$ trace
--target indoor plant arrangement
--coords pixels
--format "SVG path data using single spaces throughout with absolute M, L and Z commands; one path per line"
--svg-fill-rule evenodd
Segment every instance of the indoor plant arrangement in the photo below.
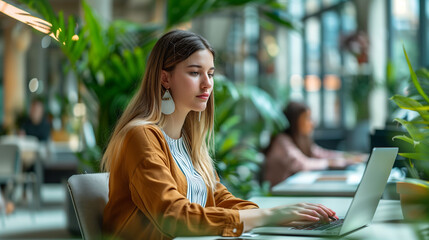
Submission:
M 409 136 L 402 135 L 393 137 L 399 139 L 413 146 L 414 152 L 403 153 L 398 154 L 408 159 L 409 167 L 409 174 L 411 178 L 409 178 L 397 183 L 397 191 L 400 195 L 402 211 L 405 219 L 412 220 L 429 220 L 429 181 L 428 183 L 429 169 L 429 98 L 427 94 L 429 91 L 429 71 L 426 69 L 420 69 L 415 72 L 412 67 L 404 47 L 404 52 L 410 72 L 411 82 L 408 91 L 408 96 L 395 95 L 391 98 L 399 108 L 410 110 L 410 113 L 415 115 L 408 120 L 397 118 L 394 119 L 403 126 L 407 131 Z

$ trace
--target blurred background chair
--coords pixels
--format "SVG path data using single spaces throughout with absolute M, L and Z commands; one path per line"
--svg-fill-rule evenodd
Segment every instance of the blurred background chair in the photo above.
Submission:
M 26 202 L 34 208 L 40 207 L 40 185 L 42 181 L 42 174 L 40 154 L 41 148 L 38 139 L 33 136 L 17 136 L 11 135 L 9 136 L 0 136 L 0 144 L 3 146 L 9 146 L 14 145 L 13 149 L 5 150 L 9 147 L 2 148 L 8 153 L 4 155 L 0 153 L 0 159 L 5 158 L 4 163 L 0 163 L 1 164 L 10 164 L 4 170 L 0 170 L 0 174 L 3 182 L 6 183 L 6 179 L 13 179 L 9 177 L 13 171 L 14 181 L 7 183 L 9 184 L 6 188 L 7 192 L 5 198 L 9 199 L 13 198 L 17 201 L 21 200 Z M 16 154 L 10 152 L 17 150 Z M 16 194 L 13 196 L 9 194 Z M 6 162 L 6 156 L 8 159 Z M 10 161 L 16 161 L 13 163 Z
M 11 199 L 14 186 L 14 184 L 18 181 L 20 177 L 20 173 L 22 172 L 22 166 L 21 159 L 19 155 L 19 147 L 15 144 L 6 144 L 0 143 L 0 184 L 5 185 L 4 198 L 7 199 Z
M 83 174 L 71 176 L 68 180 L 68 187 L 78 223 L 83 239 L 100 239 L 102 235 L 102 226 L 103 212 L 108 200 L 108 183 L 109 177 L 108 173 L 94 173 L 92 174 Z

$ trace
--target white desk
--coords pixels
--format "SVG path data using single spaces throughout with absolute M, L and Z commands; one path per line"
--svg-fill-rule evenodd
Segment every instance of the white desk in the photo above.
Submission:
M 272 187 L 271 191 L 273 195 L 302 196 L 340 196 L 353 197 L 355 192 L 363 174 L 363 168 L 359 168 L 355 170 L 335 170 L 313 171 L 305 171 L 297 173 L 276 185 Z
M 416 229 L 428 228 L 429 224 L 415 224 L 399 223 L 403 219 L 399 200 L 381 200 L 375 214 L 373 222 L 366 227 L 363 228 L 342 237 L 340 239 L 360 239 L 383 240 L 387 239 L 392 240 L 418 240 L 416 233 Z M 333 209 L 339 216 L 343 216 L 347 210 L 352 198 L 348 197 L 255 197 L 250 199 L 252 201 L 256 203 L 262 208 L 278 206 L 284 204 L 290 204 L 300 202 L 321 203 Z M 262 239 L 272 239 L 276 240 L 289 239 L 327 239 L 325 238 L 311 237 L 289 236 L 261 235 L 257 235 L 258 236 L 233 238 L 227 238 L 216 236 L 194 237 L 186 237 L 174 238 L 178 240 L 192 240 L 199 239 L 206 240 L 229 239 L 253 239 L 257 240 Z
M 356 165 L 354 169 L 346 170 L 332 170 L 310 171 L 306 171 L 300 172 L 272 187 L 271 192 L 273 195 L 280 196 L 324 196 L 347 197 L 353 197 L 364 172 L 365 165 L 361 164 L 362 165 Z M 405 175 L 400 169 L 394 168 L 391 172 L 383 197 L 384 198 L 389 198 L 398 199 L 396 192 L 396 182 L 404 179 Z

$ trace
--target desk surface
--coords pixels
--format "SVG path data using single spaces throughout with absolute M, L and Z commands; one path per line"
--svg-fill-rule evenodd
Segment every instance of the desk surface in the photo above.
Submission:
M 400 202 L 397 200 L 381 200 L 379 204 L 372 223 L 365 227 L 340 238 L 343 239 L 378 239 L 383 240 L 387 239 L 396 240 L 401 240 L 405 239 L 410 240 L 418 239 L 415 232 L 417 228 L 427 228 L 428 224 L 413 225 L 399 222 L 398 220 L 402 220 L 403 218 L 401 211 Z M 321 203 L 333 209 L 339 215 L 344 216 L 351 202 L 352 198 L 348 197 L 255 197 L 250 199 L 252 201 L 258 204 L 261 208 L 272 207 L 284 204 L 291 204 L 299 202 Z M 178 240 L 188 240 L 203 239 L 207 240 L 228 239 L 272 239 L 276 240 L 287 239 L 327 239 L 325 238 L 312 237 L 290 236 L 260 235 L 255 235 L 251 237 L 229 238 L 224 238 L 217 236 L 195 237 L 186 237 L 174 238 Z
M 318 196 L 342 196 L 351 197 L 353 196 L 362 177 L 365 166 L 362 164 L 351 170 L 335 170 L 313 171 L 308 171 L 300 172 L 279 183 L 272 188 L 272 193 L 273 195 Z

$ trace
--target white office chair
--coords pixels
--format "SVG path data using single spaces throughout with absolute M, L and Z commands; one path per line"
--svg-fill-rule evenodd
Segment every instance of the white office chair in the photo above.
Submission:
M 103 212 L 108 200 L 108 187 L 109 173 L 94 173 L 92 174 L 80 174 L 71 176 L 68 180 L 68 187 L 71 198 L 79 226 L 83 239 L 89 240 L 96 239 L 101 239 L 102 233 L 102 226 Z

